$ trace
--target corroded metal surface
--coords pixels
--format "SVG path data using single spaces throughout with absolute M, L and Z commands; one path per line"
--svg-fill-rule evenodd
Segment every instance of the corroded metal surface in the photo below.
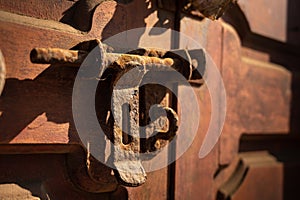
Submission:
M 121 183 L 128 186 L 138 186 L 142 184 L 146 181 L 146 174 L 139 158 L 139 153 L 141 148 L 139 119 L 140 119 L 139 87 L 147 71 L 155 66 L 158 67 L 154 70 L 169 70 L 166 67 L 174 66 L 174 60 L 169 58 L 161 59 L 163 58 L 134 55 L 128 55 L 124 54 L 124 55 L 119 56 L 117 60 L 111 64 L 113 70 L 117 73 L 112 84 L 115 85 L 112 97 L 112 110 L 115 121 L 114 126 L 114 148 L 113 152 L 114 156 L 114 165 L 116 168 L 115 173 Z M 160 145 L 158 139 L 171 140 L 175 135 L 178 129 L 177 125 L 178 117 L 174 110 L 165 107 L 169 121 L 169 129 L 165 132 L 159 132 L 154 136 L 147 139 L 152 146 L 159 149 Z M 123 122 L 125 117 L 126 123 L 121 125 L 115 122 Z M 134 72 L 124 74 L 127 72 L 132 69 Z M 126 140 L 124 137 L 124 133 L 128 135 Z M 126 108 L 124 109 L 124 104 Z
M 163 148 L 165 143 L 168 141 L 172 141 L 176 134 L 178 129 L 178 116 L 177 114 L 172 108 L 160 106 L 161 109 L 166 112 L 166 118 L 168 119 L 166 123 L 160 122 L 162 124 L 167 124 L 168 122 L 168 130 L 161 129 L 165 127 L 160 127 L 159 124 L 154 124 L 153 130 L 151 131 L 155 130 L 157 132 L 155 135 L 148 137 L 143 145 L 144 151 L 149 152 L 159 152 L 159 150 Z M 161 121 L 164 119 L 160 119 Z M 151 130 L 147 130 L 148 132 Z M 155 120 L 158 121 L 159 123 L 159 120 Z
M 100 166 L 92 160 L 88 171 L 86 163 L 87 155 L 83 150 L 72 120 L 71 102 L 72 86 L 76 70 L 58 65 L 31 64 L 29 57 L 30 51 L 35 47 L 58 47 L 62 49 L 70 49 L 82 41 L 98 38 L 108 37 L 116 33 L 132 28 L 144 26 L 146 22 L 144 20 L 144 16 L 154 12 L 144 6 L 145 2 L 137 1 L 126 7 L 121 6 L 114 2 L 106 2 L 97 7 L 91 20 L 92 27 L 90 31 L 84 34 L 63 23 L 57 22 L 61 19 L 58 15 L 65 15 L 66 9 L 65 5 L 74 3 L 63 0 L 64 5 L 58 8 L 56 3 L 48 6 L 45 4 L 51 4 L 55 1 L 44 2 L 38 1 L 22 2 L 23 10 L 28 12 L 18 12 L 10 13 L 3 18 L 3 12 L 0 13 L 0 32 L 1 48 L 6 56 L 7 73 L 6 92 L 1 98 L 0 113 L 1 117 L 0 124 L 1 136 L 0 141 L 2 154 L 11 154 L 12 163 L 2 158 L 0 164 L 5 166 L 0 169 L 12 169 L 13 173 L 1 173 L 1 180 L 17 182 L 19 178 L 30 185 L 30 181 L 36 177 L 45 180 L 52 180 L 48 185 L 47 193 L 51 199 L 109 199 L 127 199 L 129 194 L 138 198 L 147 195 L 154 198 L 167 196 L 167 168 L 148 174 L 152 179 L 138 189 L 118 187 L 116 191 L 109 194 L 99 194 L 99 192 L 115 191 L 116 186 L 105 181 L 111 177 L 111 172 L 107 173 L 105 166 Z M 40 12 L 28 13 L 32 8 L 33 2 L 38 2 Z M 148 24 L 155 22 L 158 18 L 156 13 L 146 20 Z M 62 168 L 62 172 L 51 165 L 60 156 L 64 156 L 56 164 Z M 54 179 L 54 175 L 42 176 L 43 172 L 56 173 L 60 179 Z M 135 12 L 135 18 L 124 18 L 124 14 L 129 14 Z M 110 93 L 105 89 L 109 87 L 104 80 L 103 94 Z M 30 160 L 24 160 L 23 152 L 31 156 Z M 79 153 L 73 149 L 74 143 L 80 149 Z M 45 154 L 54 152 L 55 156 L 49 158 Z M 17 2 L 17 8 L 11 7 L 11 10 L 18 10 L 21 3 Z M 172 13 L 161 12 L 172 19 Z M 102 105 L 107 106 L 102 96 Z M 39 160 L 39 154 L 44 154 L 40 156 L 46 160 Z M 169 48 L 167 39 L 165 48 Z M 54 7 L 58 9 L 53 12 Z M 68 158 L 66 163 L 64 157 Z M 46 11 L 42 11 L 44 6 Z M 158 182 L 162 184 L 153 184 Z
M 101 180 L 93 165 L 98 165 L 90 159 L 90 168 L 87 171 L 87 154 L 83 151 L 79 154 L 74 151 L 72 144 L 80 144 L 71 118 L 70 99 L 75 71 L 60 66 L 31 64 L 28 54 L 33 47 L 58 47 L 64 49 L 70 49 L 81 41 L 97 38 L 105 38 L 128 29 L 147 26 L 154 27 L 174 28 L 174 12 L 157 9 L 154 1 L 142 1 L 136 0 L 125 6 L 112 1 L 103 3 L 95 9 L 94 16 L 90 21 L 92 26 L 88 33 L 84 33 L 63 23 L 69 23 L 60 18 L 71 11 L 67 9 L 78 1 L 55 0 L 47 1 L 32 0 L 28 1 L 1 1 L 1 10 L 15 13 L 3 18 L 3 12 L 0 13 L 1 41 L 1 48 L 6 59 L 7 75 L 5 90 L 1 97 L 0 113 L 1 153 L 14 155 L 1 155 L 1 181 L 9 183 L 13 182 L 41 196 L 46 193 L 52 199 L 167 199 L 172 192 L 179 199 L 216 199 L 219 183 L 224 183 L 232 173 L 226 171 L 233 163 L 233 158 L 237 155 L 241 133 L 247 132 L 267 135 L 271 132 L 282 135 L 289 131 L 289 111 L 297 112 L 299 83 L 298 74 L 292 74 L 269 62 L 278 62 L 284 66 L 298 65 L 298 57 L 292 53 L 296 50 L 290 45 L 275 52 L 273 43 L 268 42 L 268 36 L 272 36 L 283 41 L 299 43 L 299 40 L 291 40 L 284 29 L 277 28 L 287 23 L 288 31 L 298 35 L 296 25 L 289 23 L 298 19 L 290 11 L 291 7 L 297 11 L 297 6 L 292 6 L 296 0 L 289 1 L 288 9 L 283 9 L 287 1 L 279 1 L 267 7 L 263 1 L 240 1 L 241 11 L 247 17 L 247 21 L 236 19 L 240 22 L 238 27 L 243 27 L 249 23 L 254 33 L 244 32 L 247 37 L 241 44 L 233 29 L 220 22 L 209 23 L 205 20 L 196 20 L 190 16 L 181 21 L 180 31 L 185 33 L 204 45 L 220 69 L 228 92 L 227 97 L 229 102 L 226 122 L 219 145 L 204 159 L 200 160 L 197 156 L 210 117 L 209 94 L 205 87 L 195 89 L 200 100 L 201 114 L 201 127 L 192 146 L 176 163 L 175 175 L 169 180 L 168 168 L 149 174 L 147 182 L 140 187 L 134 188 L 117 187 L 115 193 L 97 194 L 91 192 L 100 192 L 101 185 L 91 179 Z M 261 199 L 261 194 L 277 194 L 284 199 L 293 198 L 298 191 L 296 180 L 299 180 L 299 167 L 292 162 L 284 163 L 285 167 L 278 167 L 277 162 L 270 162 L 273 166 L 250 167 L 243 183 L 234 194 L 230 195 L 233 199 Z M 172 38 L 167 33 L 165 39 L 157 41 L 169 49 Z M 290 81 L 294 79 L 292 100 L 295 104 L 290 107 Z M 251 53 L 239 49 L 246 41 Z M 294 150 L 287 155 L 297 158 L 297 151 Z M 111 174 L 104 170 L 100 173 L 109 178 Z M 293 117 L 294 125 L 298 126 L 298 118 Z M 170 186 L 175 186 L 175 191 L 167 191 Z M 251 196 L 253 190 L 258 191 L 256 197 Z M 206 28 L 218 27 L 205 33 Z M 110 190 L 114 190 L 117 185 L 110 185 Z M 199 11 L 187 8 L 186 12 Z M 103 89 L 103 96 L 110 91 Z M 257 182 L 259 177 L 264 177 L 263 181 Z M 32 187 L 38 179 L 38 187 Z M 109 85 L 100 83 L 103 88 Z M 32 151 L 39 154 L 29 155 Z M 260 58 L 262 54 L 264 58 L 263 63 Z M 288 191 L 294 191 L 289 197 Z M 36 9 L 31 9 L 34 3 Z M 292 171 L 289 164 L 294 166 Z M 105 107 L 105 100 L 101 105 Z M 56 155 L 49 156 L 49 152 Z M 65 163 L 65 156 L 69 158 Z M 265 180 L 269 184 L 262 184 Z M 160 103 L 160 99 L 154 102 Z
M 186 59 L 177 52 L 176 53 L 168 51 L 160 51 L 152 49 L 147 50 L 143 49 L 139 50 L 133 51 L 126 54 L 106 53 L 98 56 L 102 56 L 103 61 L 106 65 L 104 69 L 109 68 L 116 72 L 116 80 L 123 75 L 135 67 L 137 66 L 131 63 L 138 63 L 142 65 L 153 65 L 155 66 L 154 70 L 162 69 L 167 70 L 168 69 L 164 67 L 169 67 L 175 69 L 187 78 L 188 80 L 191 79 L 193 70 L 198 66 L 192 67 L 192 66 L 187 59 Z M 41 64 L 58 64 L 71 65 L 79 67 L 87 56 L 89 52 L 84 50 L 69 50 L 57 48 L 35 48 L 31 50 L 30 57 L 31 62 Z M 141 51 L 146 51 L 144 56 L 136 55 Z M 105 50 L 102 45 L 99 48 L 103 49 L 103 53 Z M 200 59 L 200 60 L 204 58 L 204 54 Z
M 88 53 L 89 52 L 74 50 L 67 50 L 56 48 L 36 48 L 32 50 L 30 54 L 30 58 L 33 63 L 48 64 L 69 64 L 80 65 L 86 57 Z
M 123 126 L 129 126 L 129 129 L 126 134 L 130 134 L 131 139 L 130 143 L 126 144 L 123 137 L 123 129 L 119 127 L 115 122 L 114 127 L 114 139 L 113 154 L 114 160 L 113 162 L 116 168 L 115 173 L 121 183 L 128 186 L 138 186 L 142 184 L 146 181 L 146 173 L 142 165 L 141 161 L 139 157 L 140 144 L 139 139 L 139 115 L 138 110 L 139 104 L 138 97 L 139 99 L 138 85 L 132 85 L 127 88 L 118 88 L 114 90 L 112 98 L 112 103 L 113 109 L 112 111 L 116 121 L 120 122 L 123 118 L 127 118 L 128 122 Z M 127 113 L 124 113 L 124 109 L 122 109 L 124 102 L 124 97 L 128 103 L 129 109 L 128 107 L 129 116 L 126 116 Z M 136 78 L 138 79 L 144 76 Z
M 151 69 L 155 70 L 168 71 L 173 68 L 185 75 L 187 79 L 191 79 L 193 67 L 188 62 L 177 54 L 165 51 L 160 51 L 152 49 L 144 51 L 143 55 L 136 55 L 139 53 L 133 54 L 124 54 L 106 53 L 100 43 L 99 46 L 104 52 L 102 56 L 103 61 L 106 65 L 103 71 L 108 70 L 112 70 L 113 78 L 111 84 L 114 88 L 112 96 L 112 110 L 115 121 L 113 128 L 113 165 L 116 167 L 115 174 L 121 183 L 128 186 L 138 186 L 142 184 L 146 181 L 146 174 L 139 158 L 140 147 L 139 108 L 139 87 L 146 73 Z M 88 52 L 75 50 L 67 50 L 55 48 L 36 48 L 31 51 L 30 56 L 31 61 L 35 63 L 49 64 L 78 65 L 87 57 Z M 161 131 L 146 140 L 146 144 L 148 151 L 159 150 L 161 147 L 160 140 L 171 140 L 176 134 L 178 127 L 178 117 L 175 111 L 170 108 L 164 107 L 167 117 L 169 123 L 169 127 L 167 131 Z M 125 120 L 129 123 L 125 127 L 128 126 L 126 134 L 130 134 L 125 140 L 124 135 L 124 128 L 116 123 Z M 126 116 L 123 109 L 124 103 L 128 104 L 128 109 L 129 115 Z M 131 70 L 135 70 L 137 73 L 133 73 L 125 74 Z M 130 141 L 124 142 L 130 138 Z

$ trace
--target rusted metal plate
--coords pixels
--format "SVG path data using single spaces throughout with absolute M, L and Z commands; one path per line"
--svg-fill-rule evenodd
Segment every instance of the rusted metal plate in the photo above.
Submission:
M 116 79 L 115 86 L 112 96 L 112 112 L 115 120 L 114 127 L 114 135 L 113 142 L 114 140 L 113 153 L 113 163 L 116 168 L 115 173 L 121 183 L 130 186 L 138 186 L 144 183 L 147 177 L 139 156 L 140 146 L 139 131 L 140 133 L 139 122 L 139 86 L 146 72 L 144 67 L 140 69 L 136 68 L 142 63 L 140 63 L 133 69 L 136 72 L 130 75 L 126 75 L 117 82 Z M 125 139 L 123 133 L 127 129 L 126 134 L 132 139 L 127 143 L 125 143 Z M 124 120 L 128 123 L 120 123 L 124 121 Z M 125 66 L 129 64 L 124 64 Z

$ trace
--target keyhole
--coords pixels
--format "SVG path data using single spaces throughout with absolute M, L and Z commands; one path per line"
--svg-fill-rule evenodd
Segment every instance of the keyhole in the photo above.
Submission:
M 122 105 L 122 142 L 125 146 L 126 145 L 132 142 L 133 140 L 132 136 L 130 134 L 131 129 L 130 128 L 130 112 L 129 105 L 130 104 L 126 103 Z

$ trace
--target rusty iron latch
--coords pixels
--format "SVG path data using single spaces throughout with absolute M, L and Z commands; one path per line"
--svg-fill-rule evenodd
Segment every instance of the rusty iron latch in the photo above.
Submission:
M 114 173 L 121 184 L 128 186 L 138 186 L 142 184 L 146 181 L 146 173 L 139 157 L 139 152 L 144 151 L 150 152 L 162 148 L 160 140 L 168 141 L 173 139 L 177 132 L 178 128 L 178 117 L 176 111 L 169 107 L 163 106 L 156 107 L 162 110 L 166 113 L 167 120 L 164 124 L 168 124 L 168 128 L 157 132 L 154 136 L 147 138 L 143 144 L 148 147 L 141 148 L 140 133 L 140 85 L 149 69 L 164 71 L 168 72 L 174 69 L 182 74 L 187 80 L 196 79 L 200 79 L 201 75 L 194 73 L 197 64 L 203 66 L 200 62 L 203 62 L 204 53 L 201 49 L 196 51 L 201 53 L 202 58 L 195 58 L 193 51 L 187 52 L 187 50 L 167 51 L 148 49 L 138 49 L 124 54 L 104 52 L 105 46 L 100 45 L 105 55 L 105 62 L 107 65 L 104 71 L 109 72 L 112 77 L 111 85 L 113 89 L 111 96 L 111 109 L 114 119 L 112 135 L 113 149 L 113 163 L 115 167 Z M 31 51 L 30 58 L 33 63 L 54 64 L 73 66 L 78 68 L 91 50 L 91 46 L 86 47 L 86 43 L 81 43 L 79 50 L 68 50 L 56 48 L 36 48 Z M 100 41 L 91 41 L 99 45 Z

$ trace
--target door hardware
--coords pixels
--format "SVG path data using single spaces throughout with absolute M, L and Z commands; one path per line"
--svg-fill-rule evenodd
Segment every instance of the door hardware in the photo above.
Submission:
M 140 85 L 148 71 L 152 69 L 167 73 L 171 73 L 175 70 L 184 76 L 186 80 L 196 79 L 200 79 L 201 75 L 197 74 L 195 68 L 204 66 L 205 62 L 203 50 L 191 50 L 193 51 L 181 50 L 167 51 L 151 49 L 139 49 L 123 54 L 106 52 L 103 46 L 100 42 L 98 46 L 103 54 L 102 57 L 105 65 L 104 72 L 109 72 L 112 77 L 111 81 L 111 85 L 113 89 L 111 96 L 111 112 L 114 118 L 112 135 L 113 149 L 113 163 L 115 167 L 114 173 L 121 184 L 128 186 L 138 186 L 142 184 L 146 181 L 146 174 L 139 157 L 139 153 L 144 152 L 154 152 L 164 147 L 160 144 L 160 140 L 171 141 L 177 133 L 178 127 L 178 117 L 176 111 L 168 106 L 157 106 L 165 112 L 166 116 L 163 125 L 167 124 L 169 128 L 157 127 L 156 134 L 145 139 L 143 143 L 146 147 L 141 148 L 140 127 Z M 52 64 L 57 65 L 79 67 L 92 49 L 67 50 L 56 48 L 34 48 L 30 54 L 30 58 L 33 63 Z M 103 79 L 96 74 L 93 78 Z M 191 63 L 200 65 L 194 67 Z M 126 124 L 119 123 L 125 120 Z M 174 81 L 170 78 L 169 82 Z

